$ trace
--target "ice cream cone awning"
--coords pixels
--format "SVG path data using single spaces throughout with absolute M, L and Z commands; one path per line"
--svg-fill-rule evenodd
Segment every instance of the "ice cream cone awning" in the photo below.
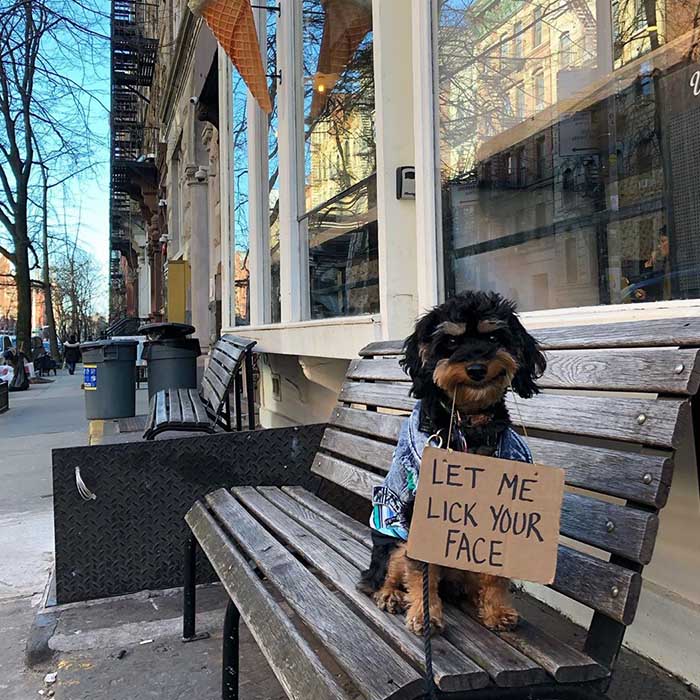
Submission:
M 232 61 L 253 96 L 264 111 L 269 114 L 272 108 L 257 32 L 250 0 L 189 0 L 189 7 L 195 15 L 202 16 L 220 44 Z

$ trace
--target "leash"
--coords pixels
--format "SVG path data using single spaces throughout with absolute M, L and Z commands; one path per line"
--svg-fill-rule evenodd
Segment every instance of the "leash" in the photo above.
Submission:
M 430 612 L 429 573 L 429 564 L 426 562 L 422 562 L 422 579 L 423 589 L 422 593 L 423 601 L 423 636 L 424 648 L 425 670 L 424 678 L 425 682 L 425 697 L 429 700 L 436 700 L 436 688 L 434 680 L 430 623 Z

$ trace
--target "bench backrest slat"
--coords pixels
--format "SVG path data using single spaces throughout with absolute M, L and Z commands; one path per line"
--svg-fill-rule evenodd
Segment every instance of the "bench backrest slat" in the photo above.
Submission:
M 700 380 L 700 350 L 693 348 L 620 348 L 586 350 L 576 349 L 547 351 L 547 370 L 538 383 L 541 388 L 581 389 L 627 391 L 635 391 L 643 387 L 644 391 L 674 394 L 696 394 Z M 373 359 L 356 359 L 352 361 L 347 373 L 348 379 L 360 380 L 409 381 L 407 376 L 393 357 L 382 357 Z
M 665 505 L 671 480 L 675 450 L 690 431 L 690 397 L 697 392 L 700 381 L 700 318 L 681 322 L 677 320 L 617 325 L 617 329 L 600 326 L 585 327 L 591 338 L 587 341 L 582 327 L 574 329 L 575 343 L 560 329 L 535 334 L 547 345 L 548 370 L 540 382 L 543 393 L 529 400 L 507 398 L 512 421 L 518 430 L 521 418 L 528 430 L 528 442 L 536 463 L 565 467 L 567 487 L 561 518 L 562 543 L 554 589 L 625 625 L 634 618 L 641 587 L 640 566 L 650 562 L 658 529 L 658 509 Z M 374 487 L 382 483 L 405 417 L 415 404 L 408 379 L 399 366 L 402 342 L 383 342 L 369 344 L 351 364 L 311 471 L 368 500 Z M 633 333 L 642 333 L 647 343 L 641 344 Z M 571 547 L 579 542 L 584 551 Z
M 513 422 L 518 426 L 522 420 L 526 428 L 620 440 L 662 447 L 676 447 L 689 418 L 689 404 L 686 398 L 667 398 L 662 401 L 654 399 L 576 394 L 573 402 L 571 394 L 543 393 L 527 400 L 517 400 L 509 393 L 506 400 Z M 406 382 L 364 382 L 350 380 L 343 385 L 339 397 L 343 403 L 410 411 L 416 402 L 409 394 L 410 384 Z
M 215 418 L 220 415 L 225 403 L 226 397 L 231 389 L 235 375 L 239 370 L 245 358 L 245 354 L 255 346 L 256 342 L 249 339 L 228 334 L 221 337 L 215 344 L 209 356 L 209 361 L 202 377 L 200 395 L 210 415 Z

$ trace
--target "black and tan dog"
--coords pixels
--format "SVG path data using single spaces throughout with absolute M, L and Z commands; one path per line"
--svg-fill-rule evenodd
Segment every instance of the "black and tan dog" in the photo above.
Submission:
M 370 568 L 362 573 L 359 588 L 373 597 L 379 607 L 393 613 L 407 610 L 406 625 L 417 634 L 423 633 L 422 566 L 407 557 L 405 541 L 408 534 L 421 454 L 429 436 L 439 435 L 445 443 L 448 434 L 453 402 L 456 408 L 452 434 L 452 449 L 522 461 L 532 461 L 528 446 L 512 428 L 504 397 L 509 386 L 524 399 L 538 392 L 536 380 L 545 369 L 545 359 L 533 337 L 526 332 L 516 315 L 514 304 L 495 293 L 470 292 L 459 295 L 430 311 L 417 322 L 414 332 L 405 341 L 403 367 L 412 380 L 412 394 L 419 400 L 411 416 L 405 421 L 390 470 L 383 485 L 375 489 L 373 496 L 373 550 Z M 511 603 L 508 579 L 430 565 L 430 615 L 433 631 L 443 627 L 442 595 L 469 605 L 483 624 L 492 629 L 507 629 L 517 625 L 518 615 Z

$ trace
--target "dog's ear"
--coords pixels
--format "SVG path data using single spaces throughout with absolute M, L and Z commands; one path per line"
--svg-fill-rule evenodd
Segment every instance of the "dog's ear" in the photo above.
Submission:
M 431 340 L 431 336 L 435 322 L 435 315 L 432 311 L 419 319 L 415 325 L 414 332 L 404 340 L 404 356 L 400 361 L 400 366 L 410 377 L 412 381 L 412 394 L 417 398 L 423 398 L 428 387 L 431 382 L 431 373 L 425 369 L 424 364 L 427 349 Z
M 546 359 L 539 346 L 538 342 L 525 329 L 517 317 L 514 314 L 511 318 L 511 327 L 515 335 L 518 351 L 518 361 L 519 367 L 512 381 L 512 389 L 524 398 L 529 398 L 540 392 L 536 381 L 544 372 L 546 368 Z

